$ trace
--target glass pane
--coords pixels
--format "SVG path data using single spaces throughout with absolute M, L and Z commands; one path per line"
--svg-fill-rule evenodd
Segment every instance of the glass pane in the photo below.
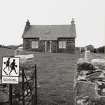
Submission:
M 63 48 L 66 48 L 66 41 L 62 41 Z
M 59 48 L 62 48 L 62 41 L 59 41 Z
M 38 48 L 38 41 L 32 41 L 32 48 Z

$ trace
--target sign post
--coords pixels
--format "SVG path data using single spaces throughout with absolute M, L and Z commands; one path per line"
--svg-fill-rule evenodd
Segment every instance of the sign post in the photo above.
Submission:
M 22 70 L 22 101 L 23 105 L 25 105 L 25 101 L 24 92 L 24 67 Z
M 35 63 L 35 65 L 34 78 L 34 84 L 33 88 L 32 101 L 32 105 L 37 105 L 37 68 Z
M 12 84 L 9 84 L 9 105 L 12 105 Z
M 12 105 L 12 84 L 18 84 L 19 80 L 19 57 L 3 57 L 2 70 L 2 84 L 9 84 L 9 104 Z

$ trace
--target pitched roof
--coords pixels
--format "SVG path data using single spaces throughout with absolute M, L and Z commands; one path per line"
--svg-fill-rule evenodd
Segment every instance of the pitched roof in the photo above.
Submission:
M 59 37 L 70 37 L 74 38 L 76 35 L 75 28 L 73 33 L 73 30 L 72 25 L 30 25 L 30 27 L 26 32 L 25 30 L 22 37 L 25 38 L 32 38 L 39 37 L 41 41 L 42 40 L 55 40 Z

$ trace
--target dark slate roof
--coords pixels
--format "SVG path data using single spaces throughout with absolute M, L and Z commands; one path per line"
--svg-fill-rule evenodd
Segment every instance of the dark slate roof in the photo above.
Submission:
M 74 38 L 76 35 L 75 29 L 72 28 L 72 25 L 30 25 L 30 27 L 26 32 L 25 30 L 22 37 L 25 38 L 32 38 L 39 37 L 41 41 L 42 40 L 55 40 L 59 37 L 69 37 Z M 74 33 L 73 31 L 74 29 Z

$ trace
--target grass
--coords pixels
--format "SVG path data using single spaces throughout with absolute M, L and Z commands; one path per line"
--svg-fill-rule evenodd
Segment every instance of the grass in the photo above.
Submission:
M 35 53 L 35 58 L 33 59 L 33 63 L 36 64 L 37 64 L 37 72 L 38 82 L 40 85 L 40 87 L 38 89 L 38 105 L 73 105 L 74 101 L 73 93 L 74 95 L 73 88 L 74 78 L 76 59 L 76 55 L 72 54 L 57 54 L 45 53 L 47 54 L 41 53 L 37 53 L 36 55 Z
M 91 59 L 105 59 L 105 54 L 103 53 L 91 53 L 90 58 Z M 84 57 L 84 54 L 81 54 L 80 57 Z
M 34 53 L 35 57 L 31 60 L 26 63 L 28 64 L 25 64 L 25 70 L 31 70 L 29 71 L 35 70 L 31 67 L 35 64 L 37 64 L 37 79 L 40 86 L 38 89 L 38 105 L 73 105 L 74 101 L 74 99 L 73 94 L 74 94 L 73 90 L 74 76 L 76 63 L 76 59 L 74 58 L 77 58 L 76 55 L 72 54 L 54 53 Z M 2 65 L 2 56 L 12 56 L 14 51 L 9 49 L 4 49 L 0 50 L 0 55 L 1 63 L 0 65 Z
M 14 54 L 14 50 L 13 49 L 5 48 L 0 47 L 0 68 L 2 65 L 2 57 L 5 56 L 13 56 Z

